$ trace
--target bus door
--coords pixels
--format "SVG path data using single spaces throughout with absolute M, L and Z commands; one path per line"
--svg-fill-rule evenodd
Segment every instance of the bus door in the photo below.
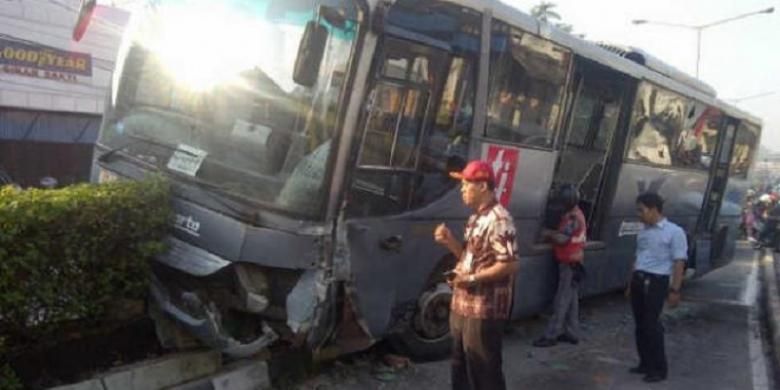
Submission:
M 607 162 L 620 117 L 626 81 L 617 73 L 583 60 L 577 64 L 575 75 L 576 94 L 573 102 L 567 131 L 554 177 L 554 185 L 567 184 L 574 184 L 579 187 L 581 197 L 580 206 L 588 222 L 589 240 L 598 235 L 596 211 L 600 209 L 605 175 L 607 171 Z
M 423 287 L 438 249 L 433 243 L 433 219 L 420 214 L 420 210 L 446 194 L 453 194 L 457 182 L 446 176 L 449 163 L 444 154 L 458 155 L 458 147 L 448 141 L 453 128 L 439 129 L 442 113 L 461 104 L 448 98 L 450 85 L 461 85 L 459 77 L 469 65 L 443 48 L 412 40 L 386 36 L 375 58 L 373 77 L 362 123 L 363 128 L 347 198 L 347 227 L 354 291 L 351 295 L 371 336 L 382 337 L 394 322 L 398 301 L 415 302 Z M 430 340 L 447 333 L 447 320 L 443 318 L 424 328 Z M 441 290 L 444 299 L 433 298 L 431 302 L 449 303 L 449 291 Z M 458 98 L 463 93 L 451 93 Z M 467 149 L 463 144 L 463 158 Z
M 723 116 L 721 135 L 717 149 L 712 161 L 709 181 L 702 205 L 702 212 L 697 223 L 697 235 L 699 240 L 709 241 L 711 245 L 701 245 L 697 242 L 695 264 L 697 274 L 706 273 L 711 267 L 711 262 L 719 259 L 723 251 L 723 244 L 726 240 L 727 231 L 718 228 L 717 221 L 723 198 L 727 188 L 729 171 L 738 123 L 736 119 Z

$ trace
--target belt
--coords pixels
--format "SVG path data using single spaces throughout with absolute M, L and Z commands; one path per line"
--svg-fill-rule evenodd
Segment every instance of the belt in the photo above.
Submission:
M 639 270 L 635 270 L 633 274 L 641 279 L 657 279 L 668 278 L 669 276 L 670 275 L 657 274 Z

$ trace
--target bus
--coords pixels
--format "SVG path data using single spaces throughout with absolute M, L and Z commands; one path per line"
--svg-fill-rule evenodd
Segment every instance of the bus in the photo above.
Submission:
M 643 228 L 634 211 L 637 194 L 653 191 L 666 198 L 665 215 L 686 230 L 690 246 L 688 277 L 697 277 L 728 263 L 734 257 L 742 202 L 761 135 L 761 120 L 719 100 L 713 88 L 634 48 L 587 41 L 561 31 L 497 0 L 157 0 L 135 13 L 123 39 L 94 157 L 93 180 L 136 180 L 152 173 L 166 175 L 172 184 L 174 217 L 167 252 L 153 264 L 150 310 L 162 345 L 178 349 L 198 342 L 234 357 L 250 356 L 266 348 L 292 346 L 345 353 L 364 349 L 383 339 L 413 356 L 433 359 L 448 351 L 450 290 L 443 276 L 457 261 L 431 238 L 435 226 L 444 222 L 459 235 L 470 213 L 461 202 L 457 183 L 447 175 L 472 159 L 484 159 L 495 169 L 497 198 L 515 218 L 520 264 L 511 317 L 519 318 L 543 311 L 553 298 L 557 273 L 550 246 L 540 241 L 540 230 L 549 223 L 549 195 L 561 184 L 577 184 L 588 223 L 586 297 L 622 288 L 630 274 L 637 232 Z

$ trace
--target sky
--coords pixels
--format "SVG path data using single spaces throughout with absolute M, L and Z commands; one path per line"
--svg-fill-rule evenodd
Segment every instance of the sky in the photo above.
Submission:
M 588 40 L 610 42 L 638 47 L 689 74 L 694 76 L 696 65 L 696 34 L 694 30 L 654 25 L 633 25 L 630 20 L 639 19 L 688 25 L 701 25 L 739 15 L 772 7 L 779 8 L 772 14 L 761 14 L 707 28 L 702 33 L 700 69 L 700 79 L 714 87 L 722 100 L 743 98 L 773 92 L 773 94 L 737 102 L 736 106 L 762 119 L 764 124 L 761 145 L 780 152 L 780 0 L 654 0 L 650 1 L 624 0 L 552 0 L 557 6 L 554 10 L 561 15 L 563 22 L 573 25 L 575 33 L 585 34 Z M 540 0 L 501 0 L 527 13 Z

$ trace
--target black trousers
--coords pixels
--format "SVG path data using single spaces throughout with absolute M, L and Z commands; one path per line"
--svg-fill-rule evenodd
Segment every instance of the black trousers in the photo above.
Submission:
M 666 376 L 667 372 L 667 363 L 664 342 L 664 329 L 659 318 L 668 295 L 669 281 L 669 276 L 652 274 L 640 271 L 635 271 L 632 277 L 631 288 L 631 297 L 632 309 L 636 327 L 635 332 L 636 345 L 640 361 L 639 366 L 645 369 L 648 374 L 655 374 Z
M 502 369 L 502 339 L 506 320 L 484 320 L 465 317 L 451 312 L 450 317 L 450 328 L 453 341 L 451 373 L 452 386 L 453 390 L 502 390 L 506 389 L 505 381 Z

